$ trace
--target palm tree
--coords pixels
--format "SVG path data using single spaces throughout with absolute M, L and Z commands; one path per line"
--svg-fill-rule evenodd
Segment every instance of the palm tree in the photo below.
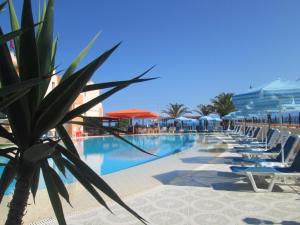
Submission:
M 235 107 L 231 99 L 234 94 L 232 93 L 221 93 L 213 99 L 211 100 L 213 104 L 214 109 L 215 107 L 216 112 L 220 114 L 220 116 L 223 116 L 231 112 L 235 111 Z
M 197 108 L 194 110 L 192 110 L 202 116 L 206 116 L 211 113 L 214 112 L 214 108 L 213 106 L 209 104 L 205 105 L 206 104 L 201 104 L 195 107 Z
M 145 224 L 145 220 L 123 202 L 117 194 L 103 179 L 81 160 L 72 140 L 64 127 L 65 124 L 77 124 L 99 129 L 114 135 L 143 152 L 148 153 L 117 135 L 117 129 L 102 126 L 100 122 L 96 123 L 83 116 L 86 111 L 103 101 L 115 93 L 134 83 L 150 80 L 140 78 L 147 73 L 150 69 L 130 80 L 88 85 L 89 81 L 94 73 L 109 57 L 117 48 L 119 44 L 105 52 L 81 69 L 76 70 L 79 63 L 93 43 L 94 39 L 75 59 L 64 73 L 60 82 L 51 92 L 46 95 L 50 80 L 55 70 L 55 59 L 57 44 L 57 39 L 53 40 L 53 28 L 54 0 L 48 0 L 44 13 L 39 13 L 38 23 L 34 25 L 31 4 L 31 0 L 24 0 L 20 28 L 12 1 L 8 1 L 12 32 L 4 35 L 0 26 L 0 79 L 1 83 L 0 96 L 0 112 L 5 113 L 8 119 L 11 131 L 6 130 L 0 123 L 0 137 L 4 138 L 11 142 L 11 147 L 7 148 L 0 147 L 0 157 L 6 158 L 8 162 L 0 164 L 4 168 L 0 180 L 0 204 L 8 187 L 16 180 L 14 191 L 9 207 L 9 211 L 5 225 L 22 225 L 30 192 L 35 199 L 38 188 L 40 172 L 42 172 L 52 207 L 60 225 L 66 225 L 61 199 L 62 197 L 70 204 L 69 194 L 57 171 L 50 166 L 49 160 L 53 162 L 60 172 L 65 175 L 68 170 L 101 205 L 110 210 L 104 199 L 100 196 L 99 191 L 104 193 Z M 80 93 L 107 88 L 110 89 L 89 101 L 71 110 L 69 110 Z M 6 42 L 12 38 L 14 42 L 16 59 L 16 65 L 14 65 Z M 60 139 L 42 137 L 51 129 L 55 129 L 59 135 Z M 74 121 L 73 118 L 83 118 L 83 122 Z M 5 5 L 0 4 L 0 12 Z
M 186 108 L 184 104 L 175 103 L 175 104 L 170 103 L 167 107 L 166 110 L 162 110 L 162 114 L 163 113 L 167 115 L 172 118 L 176 118 L 184 115 L 188 113 L 192 113 L 191 112 L 188 108 L 187 106 Z

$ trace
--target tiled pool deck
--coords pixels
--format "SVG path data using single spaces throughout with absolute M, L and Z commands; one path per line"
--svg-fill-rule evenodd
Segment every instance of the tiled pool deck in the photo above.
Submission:
M 300 224 L 300 195 L 299 186 L 286 185 L 274 188 L 276 192 L 268 193 L 254 193 L 248 181 L 229 172 L 229 167 L 231 163 L 231 157 L 236 155 L 232 152 L 226 151 L 213 157 L 209 155 L 199 157 L 199 149 L 193 149 L 136 167 L 106 176 L 105 179 L 112 185 L 128 204 L 153 225 L 211 225 L 263 224 L 280 224 L 287 225 Z M 66 208 L 67 225 L 110 225 L 114 224 L 137 225 L 141 223 L 120 207 L 111 202 L 110 205 L 115 215 L 100 207 L 86 194 L 82 195 L 77 187 L 71 195 L 72 204 L 80 211 L 75 212 Z M 50 218 L 35 224 L 53 225 L 57 223 Z M 27 215 L 27 221 L 31 221 L 42 217 Z M 39 207 L 33 210 L 37 214 L 41 203 L 38 202 Z

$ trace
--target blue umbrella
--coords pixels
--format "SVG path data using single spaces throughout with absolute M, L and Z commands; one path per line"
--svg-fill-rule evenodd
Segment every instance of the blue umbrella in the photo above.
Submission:
M 209 115 L 200 117 L 200 120 L 217 121 L 220 122 L 223 120 L 220 118 L 220 115 L 216 113 L 210 113 Z
M 174 119 L 169 119 L 165 122 L 169 125 L 170 124 L 174 124 L 175 119 L 174 121 Z
M 208 123 L 211 122 L 213 127 L 215 127 L 216 123 L 215 125 L 215 122 L 221 122 L 222 120 L 219 115 L 220 114 L 214 113 L 212 113 L 206 116 L 203 116 L 198 119 L 201 121 L 207 121 Z
M 173 120 L 180 122 L 181 126 L 182 129 L 184 124 L 186 126 L 191 126 L 192 128 L 194 119 L 188 118 L 181 116 L 182 117 L 178 117 Z
M 225 120 L 233 120 L 234 118 L 234 113 L 236 112 L 232 112 L 222 117 L 224 121 Z
M 177 121 L 191 121 L 191 119 L 181 116 L 182 117 L 178 117 L 174 119 Z
M 203 116 L 199 118 L 199 120 L 203 120 L 212 121 L 215 119 L 209 116 Z

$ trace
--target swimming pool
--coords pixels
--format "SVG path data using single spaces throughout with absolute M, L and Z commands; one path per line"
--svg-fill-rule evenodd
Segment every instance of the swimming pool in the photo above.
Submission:
M 191 148 L 196 142 L 200 136 L 196 134 L 175 134 L 173 135 L 137 135 L 125 136 L 126 139 L 145 150 L 155 155 L 155 156 L 143 153 L 126 143 L 114 137 L 109 136 L 105 137 L 92 137 L 74 140 L 74 143 L 80 155 L 81 159 L 87 163 L 94 171 L 100 175 L 104 175 L 112 173 L 155 160 Z M 53 162 L 49 161 L 49 163 L 61 176 L 64 183 L 74 183 L 76 180 L 70 173 L 66 172 L 66 178 L 61 174 Z M 12 194 L 14 183 L 6 190 L 6 194 Z M 40 179 L 39 188 L 44 188 L 45 186 L 43 179 Z M 0 162 L 5 162 L 5 159 L 0 157 Z M 1 175 L 4 167 L 0 167 L 0 173 Z

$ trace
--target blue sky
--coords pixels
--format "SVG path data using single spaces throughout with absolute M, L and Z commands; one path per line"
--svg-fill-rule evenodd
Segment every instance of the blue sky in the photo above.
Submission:
M 238 92 L 246 89 L 251 85 L 255 87 L 273 80 L 279 77 L 294 80 L 300 78 L 300 0 L 226 0 L 128 0 L 88 0 L 84 1 L 56 1 L 56 10 L 55 25 L 56 31 L 59 35 L 59 46 L 57 62 L 61 69 L 65 69 L 75 56 L 79 53 L 99 30 L 101 35 L 81 65 L 88 62 L 104 51 L 120 41 L 123 41 L 122 45 L 94 76 L 93 81 L 100 82 L 128 79 L 142 72 L 151 66 L 156 64 L 156 68 L 148 75 L 162 77 L 157 80 L 131 86 L 104 102 L 105 111 L 129 108 L 142 108 L 159 112 L 170 102 L 176 102 L 183 103 L 192 108 L 201 103 L 209 103 L 210 99 L 222 92 Z M 1 25 L 8 31 L 7 12 L 0 14 Z M 21 8 L 20 0 L 14 1 L 19 13 Z

